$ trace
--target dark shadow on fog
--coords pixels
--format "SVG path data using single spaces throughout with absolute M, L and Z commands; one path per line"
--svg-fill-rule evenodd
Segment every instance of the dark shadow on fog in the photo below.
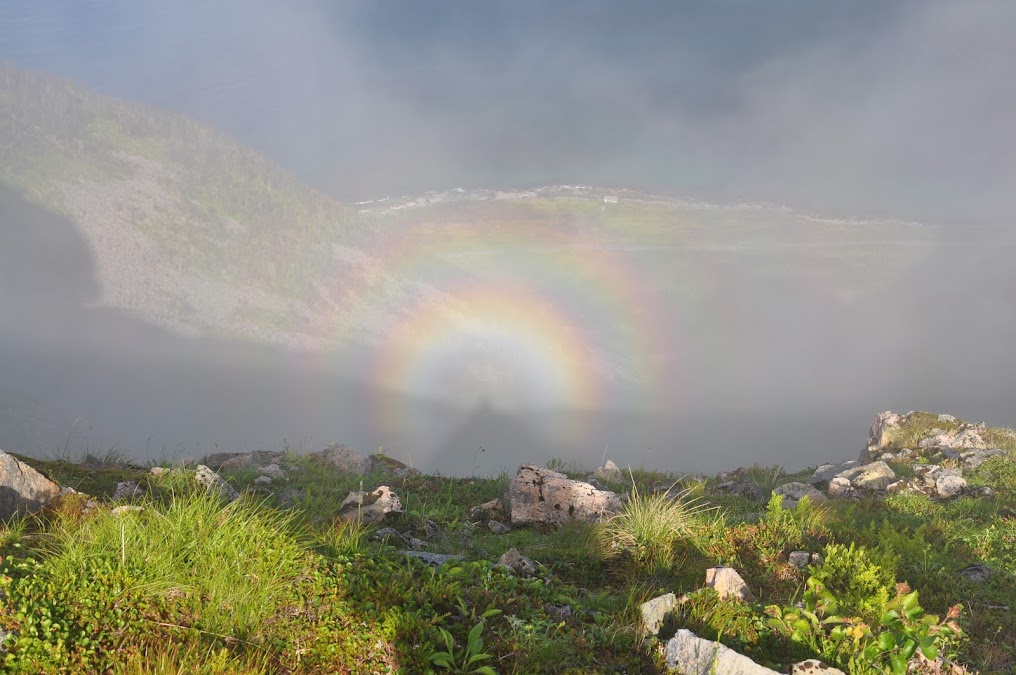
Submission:
M 679 408 L 664 401 L 649 411 L 607 405 L 603 410 L 509 412 L 481 405 L 472 410 L 456 409 L 435 400 L 375 390 L 368 372 L 345 366 L 370 361 L 354 349 L 327 358 L 232 340 L 183 337 L 120 312 L 94 308 L 100 289 L 86 243 L 69 220 L 32 204 L 8 188 L 0 187 L 0 448 L 41 456 L 67 447 L 73 454 L 117 446 L 138 459 L 182 458 L 219 450 L 278 448 L 284 439 L 307 451 L 337 440 L 370 453 L 382 445 L 388 454 L 423 469 L 461 475 L 484 474 L 557 457 L 591 468 L 607 456 L 622 465 L 685 472 L 712 471 L 755 462 L 800 467 L 857 455 L 871 416 L 880 409 L 934 409 L 1000 424 L 1016 423 L 1016 385 L 1010 376 L 1014 367 L 1016 272 L 1009 263 L 1014 248 L 970 235 L 943 244 L 884 291 L 836 318 L 840 339 L 831 344 L 812 325 L 833 321 L 821 295 L 777 285 L 756 288 L 741 320 L 754 339 L 740 342 L 743 353 L 702 355 L 715 337 L 687 326 L 685 399 L 694 403 Z M 738 368 L 720 371 L 733 358 Z M 739 259 L 724 262 L 734 272 Z

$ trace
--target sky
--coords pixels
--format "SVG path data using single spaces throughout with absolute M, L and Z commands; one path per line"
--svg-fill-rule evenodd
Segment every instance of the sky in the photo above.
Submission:
M 102 93 L 171 109 L 228 133 L 258 149 L 308 183 L 347 202 L 457 187 L 523 187 L 557 183 L 628 187 L 710 201 L 784 204 L 832 217 L 898 219 L 942 226 L 943 241 L 894 280 L 863 305 L 827 307 L 816 289 L 781 286 L 737 256 L 717 263 L 688 253 L 689 268 L 701 269 L 708 327 L 681 316 L 666 317 L 687 329 L 687 386 L 705 401 L 694 419 L 646 418 L 631 410 L 572 411 L 599 451 L 628 447 L 627 461 L 658 463 L 679 437 L 687 470 L 716 469 L 753 461 L 796 464 L 853 457 L 871 415 L 885 406 L 928 407 L 1015 425 L 1016 388 L 997 376 L 1015 366 L 1016 315 L 1009 306 L 1016 280 L 1010 261 L 1016 209 L 1016 65 L 1016 3 L 996 1 L 795 1 L 605 2 L 598 0 L 483 2 L 468 1 L 132 0 L 0 0 L 0 60 L 63 75 Z M 406 410 L 407 418 L 444 420 L 429 430 L 390 436 L 358 424 L 368 412 L 357 407 L 362 386 L 266 346 L 181 338 L 126 316 L 86 310 L 100 293 L 86 248 L 72 224 L 0 190 L 0 333 L 0 404 L 17 397 L 38 409 L 39 437 L 60 438 L 81 432 L 78 410 L 98 405 L 89 417 L 94 443 L 110 445 L 125 437 L 135 452 L 154 435 L 156 454 L 184 447 L 274 447 L 280 439 L 339 440 L 362 448 L 455 447 L 458 456 L 432 459 L 445 470 L 463 468 L 478 448 L 516 448 L 514 457 L 539 461 L 571 449 L 541 441 L 541 418 L 519 419 L 496 409 L 449 410 L 439 401 L 386 391 L 383 407 Z M 662 252 L 631 261 L 647 282 L 665 280 L 676 259 Z M 22 436 L 0 433 L 3 444 L 31 443 L 31 428 Z M 307 395 L 328 390 L 331 407 L 325 411 Z M 55 259 L 64 275 L 46 275 Z M 684 291 L 664 287 L 667 302 Z
M 0 4 L 0 58 L 69 76 L 102 92 L 172 108 L 231 133 L 262 150 L 313 184 L 349 201 L 451 187 L 580 182 L 643 187 L 712 199 L 778 202 L 854 216 L 886 216 L 962 224 L 1006 224 L 1016 201 L 1016 130 L 1010 122 L 1016 106 L 1016 47 L 1006 30 L 1016 19 L 1016 6 L 1003 0 L 840 3 L 780 0 L 769 2 L 539 2 L 391 1 L 259 0 L 130 2 L 113 0 L 34 2 L 6 0 Z

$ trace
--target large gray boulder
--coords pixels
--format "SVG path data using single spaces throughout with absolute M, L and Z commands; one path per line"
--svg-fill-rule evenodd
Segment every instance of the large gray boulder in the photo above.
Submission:
M 667 643 L 665 653 L 666 663 L 669 670 L 678 672 L 682 675 L 777 675 L 777 671 L 772 670 L 756 663 L 749 658 L 719 643 L 697 637 L 690 631 L 681 628 Z
M 39 510 L 61 493 L 60 486 L 12 455 L 0 450 L 0 520 L 6 521 L 18 514 L 34 512 Z
M 511 524 L 515 526 L 538 523 L 562 524 L 572 520 L 594 522 L 617 513 L 622 507 L 621 498 L 615 493 L 598 489 L 588 483 L 572 480 L 563 474 L 535 465 L 521 465 L 509 486 L 509 505 Z

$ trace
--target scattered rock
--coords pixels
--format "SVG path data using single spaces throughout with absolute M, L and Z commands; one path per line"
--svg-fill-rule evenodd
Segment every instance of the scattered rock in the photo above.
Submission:
M 891 411 L 884 411 L 877 414 L 870 428 L 866 447 L 859 459 L 863 463 L 873 460 L 879 452 L 890 444 L 892 432 L 899 429 L 904 419 L 901 415 Z
M 263 485 L 270 485 L 273 481 L 273 477 L 266 475 L 261 475 L 254 479 L 253 483 L 260 486 Z
M 960 458 L 966 471 L 974 471 L 989 458 L 995 456 L 1005 456 L 1005 450 L 997 449 L 981 450 L 982 449 L 967 450 L 960 453 Z
M 425 548 L 429 545 L 425 541 L 415 537 L 411 536 L 407 533 L 403 533 L 402 537 L 407 543 L 410 549 L 415 550 L 420 550 Z
M 115 490 L 111 497 L 112 502 L 130 498 L 144 496 L 146 491 L 136 480 L 118 482 Z
M 809 565 L 811 560 L 811 553 L 807 551 L 792 551 L 788 557 L 788 563 L 793 566 L 799 569 L 803 569 Z
M 292 508 L 305 499 L 306 495 L 305 490 L 291 487 L 284 489 L 277 497 L 279 505 L 285 508 Z
M 678 605 L 677 596 L 673 593 L 667 593 L 641 604 L 640 608 L 643 631 L 645 635 L 657 635 L 665 619 Z
M 283 461 L 285 453 L 276 451 L 257 451 L 241 453 L 216 453 L 205 458 L 203 464 L 219 472 L 228 473 L 236 472 L 244 469 L 262 466 Z
M 819 489 L 827 489 L 830 481 L 835 476 L 855 467 L 860 466 L 860 462 L 856 460 L 851 460 L 840 464 L 825 464 L 818 467 L 809 481 L 809 483 Z
M 413 475 L 421 474 L 419 470 L 410 467 L 404 463 L 390 456 L 378 453 L 373 453 L 369 458 L 371 462 L 371 469 L 382 471 L 394 478 L 399 479 L 403 479 Z
M 567 604 L 550 603 L 544 606 L 544 608 L 548 615 L 552 617 L 557 621 L 564 621 L 571 617 L 573 613 L 571 606 Z
M 463 560 L 463 557 L 458 555 L 444 554 L 416 551 L 404 550 L 399 550 L 400 554 L 418 559 L 427 564 L 436 567 L 451 562 Z
M 828 490 L 828 497 L 849 498 L 856 496 L 857 492 L 851 483 L 849 479 L 841 476 L 836 476 L 830 480 Z
M 397 539 L 401 541 L 406 541 L 402 534 L 398 532 L 395 528 L 389 527 L 381 528 L 369 538 L 373 541 L 380 541 L 390 539 Z
M 372 492 L 355 491 L 350 493 L 340 506 L 339 518 L 347 522 L 357 520 L 367 524 L 379 522 L 389 513 L 400 513 L 402 509 L 401 502 L 388 486 L 381 486 Z
M 521 576 L 529 577 L 534 575 L 537 570 L 535 563 L 530 559 L 520 553 L 517 549 L 513 547 L 500 557 L 496 564 L 508 566 Z
M 918 446 L 923 448 L 982 449 L 986 449 L 986 445 L 977 428 L 971 428 L 967 427 L 956 434 L 942 433 L 927 437 L 919 442 Z
M 229 501 L 233 501 L 239 497 L 239 492 L 206 465 L 198 465 L 195 471 L 194 478 L 197 482 L 205 488 L 207 492 L 218 492 Z
M 679 629 L 673 638 L 667 642 L 665 656 L 668 669 L 677 671 L 684 675 L 776 675 L 776 671 L 760 666 L 747 657 L 719 643 L 699 638 L 687 629 Z
M 792 482 L 781 485 L 774 490 L 773 493 L 784 497 L 782 503 L 783 508 L 791 509 L 795 509 L 799 501 L 805 496 L 809 497 L 812 504 L 814 504 L 827 501 L 826 496 L 810 484 L 798 482 Z
M 608 459 L 604 465 L 596 469 L 594 473 L 594 478 L 604 483 L 619 482 L 623 481 L 623 474 L 621 470 L 613 461 Z
M 522 465 L 509 485 L 510 519 L 513 526 L 535 523 L 545 523 L 562 524 L 573 519 L 591 522 L 595 522 L 620 510 L 622 504 L 619 496 L 613 492 L 598 490 L 587 483 L 572 480 L 563 474 L 536 465 Z
M 988 581 L 991 575 L 991 570 L 987 565 L 981 564 L 975 564 L 967 567 L 960 572 L 960 576 L 966 580 L 973 583 L 982 583 Z
M 285 474 L 281 468 L 277 463 L 272 463 L 259 469 L 260 476 L 266 476 L 272 479 L 279 479 L 284 478 Z
M 846 675 L 840 670 L 832 667 L 816 659 L 809 659 L 792 665 L 791 675 Z
M 830 495 L 832 491 L 832 482 L 839 478 L 846 479 L 855 490 L 877 491 L 885 489 L 888 485 L 896 480 L 896 473 L 883 461 L 876 461 L 846 470 L 836 475 L 830 482 Z
M 948 414 L 938 414 L 937 420 L 941 422 L 948 422 L 953 423 L 957 422 L 957 418 L 952 415 Z
M 490 520 L 488 523 L 488 527 L 493 533 L 498 535 L 505 534 L 511 531 L 511 527 L 496 520 Z
M 478 506 L 472 508 L 469 515 L 470 520 L 476 521 L 489 519 L 493 517 L 502 515 L 504 512 L 504 507 L 502 499 L 497 498 Z
M 423 524 L 423 528 L 425 536 L 429 538 L 432 538 L 438 534 L 440 530 L 438 524 L 434 521 L 429 519 Z
M 731 597 L 748 602 L 754 601 L 754 597 L 743 578 L 733 568 L 721 566 L 706 569 L 706 585 L 715 589 L 721 598 Z
M 347 446 L 338 444 L 332 444 L 320 452 L 308 455 L 331 466 L 341 473 L 352 475 L 365 475 L 371 471 L 372 465 L 371 459 L 367 456 L 352 449 Z
M 5 521 L 20 513 L 36 512 L 60 494 L 60 486 L 12 455 L 0 450 L 0 520 Z
M 964 478 L 953 475 L 942 475 L 937 478 L 935 486 L 937 496 L 944 499 L 952 498 L 958 496 L 963 492 L 967 485 Z

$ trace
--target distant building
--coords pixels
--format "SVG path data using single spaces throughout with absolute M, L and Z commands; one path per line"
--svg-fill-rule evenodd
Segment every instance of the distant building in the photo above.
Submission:
M 617 195 L 605 195 L 603 198 L 603 202 L 609 204 L 617 204 L 619 200 Z

